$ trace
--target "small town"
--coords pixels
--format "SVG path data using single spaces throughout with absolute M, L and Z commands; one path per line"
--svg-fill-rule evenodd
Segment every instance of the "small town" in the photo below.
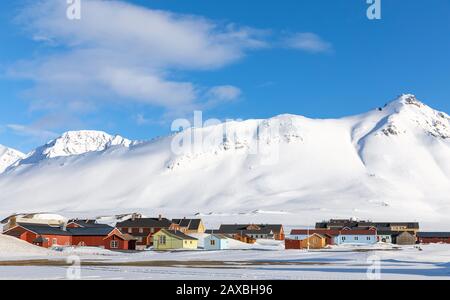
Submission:
M 254 244 L 259 240 L 271 240 L 283 243 L 286 250 L 305 250 L 323 249 L 343 245 L 373 245 L 379 243 L 399 245 L 434 244 L 450 244 L 450 232 L 430 232 L 420 231 L 419 222 L 377 222 L 348 219 L 333 219 L 316 223 L 312 228 L 295 228 L 286 233 L 283 224 L 222 224 L 218 229 L 207 229 L 202 219 L 169 219 L 162 216 L 151 218 L 145 217 L 138 213 L 116 216 L 122 219 L 113 225 L 101 223 L 96 219 L 83 219 L 39 218 L 46 214 L 31 213 L 12 215 L 2 220 L 3 234 L 25 241 L 36 246 L 47 248 L 80 247 L 95 247 L 112 251 L 131 252 L 151 250 L 155 251 L 200 250 L 208 251 L 233 250 L 232 241 L 248 244 Z

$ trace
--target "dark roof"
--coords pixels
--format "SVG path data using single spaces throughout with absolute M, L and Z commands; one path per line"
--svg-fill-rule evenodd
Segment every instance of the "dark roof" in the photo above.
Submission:
M 115 226 L 121 228 L 126 227 L 132 227 L 153 228 L 168 228 L 172 225 L 171 221 L 165 218 L 137 218 L 133 220 L 131 219 L 115 224 L 117 225 Z
M 377 233 L 377 235 L 392 235 L 390 236 L 398 234 L 398 232 L 393 232 L 389 230 L 383 231 L 378 230 Z
M 68 224 L 73 223 L 74 223 L 82 227 L 88 228 L 103 227 L 110 227 L 109 225 L 96 223 L 96 220 L 82 220 L 74 219 L 68 221 Z
M 35 233 L 41 235 L 54 235 L 69 236 L 72 234 L 67 231 L 65 231 L 60 227 L 53 227 L 48 225 L 30 224 L 20 223 L 18 225 L 27 230 Z
M 419 229 L 419 222 L 381 222 L 359 221 L 341 219 L 337 220 L 332 219 L 332 220 L 324 222 L 320 222 L 316 223 L 316 229 L 331 227 L 342 227 L 340 228 L 347 227 L 351 228 L 362 227 L 375 227 L 380 230 L 390 229 L 391 226 L 404 226 L 408 229 Z
M 171 221 L 175 224 L 179 225 L 179 226 L 188 228 L 188 230 L 198 230 L 200 226 L 201 222 L 201 219 L 187 219 L 183 218 L 185 219 L 174 219 Z
M 106 236 L 114 230 L 114 228 L 109 226 L 103 226 L 101 227 L 78 228 L 67 228 L 67 232 L 74 236 Z
M 309 233 L 310 235 L 314 234 L 325 235 L 333 236 L 344 235 L 375 235 L 376 231 L 374 230 L 364 230 L 358 229 L 342 230 L 338 230 L 316 229 L 312 230 L 302 229 L 295 229 L 291 231 L 291 235 L 306 235 Z
M 44 225 L 28 224 L 21 223 L 19 226 L 40 235 L 49 235 L 72 236 L 107 236 L 115 228 L 108 226 L 99 227 L 91 228 L 68 228 L 64 230 L 60 227 L 53 227 L 48 225 Z
M 418 232 L 417 235 L 420 238 L 450 238 L 450 232 Z
M 269 234 L 271 230 L 274 233 L 281 232 L 283 225 L 279 224 L 225 224 L 221 225 L 217 233 L 238 233 L 242 232 L 245 234 L 247 233 L 252 234 L 256 234 L 260 233 L 262 234 L 266 233 Z M 259 230 L 247 230 L 248 226 L 257 226 L 261 229 Z
M 389 222 L 383 223 L 377 222 L 379 223 L 374 223 L 374 227 L 375 226 L 378 228 L 386 227 L 399 226 L 404 226 L 408 228 L 406 229 L 419 229 L 419 223 L 417 222 Z

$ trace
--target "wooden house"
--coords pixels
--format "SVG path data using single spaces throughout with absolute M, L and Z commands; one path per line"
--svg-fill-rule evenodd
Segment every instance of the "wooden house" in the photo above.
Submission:
M 367 230 L 371 228 L 376 228 L 377 231 L 381 231 L 388 232 L 386 231 L 399 232 L 404 232 L 404 231 L 412 233 L 414 235 L 418 232 L 420 227 L 418 222 L 383 222 L 361 221 L 349 219 L 332 219 L 330 220 L 316 223 L 316 229 L 342 230 L 342 229 L 346 228 L 358 230 Z
M 229 244 L 229 238 L 224 235 L 218 234 L 209 234 L 204 240 L 204 249 L 207 250 L 224 250 L 229 249 L 230 245 Z
M 418 232 L 417 237 L 417 241 L 422 244 L 441 243 L 450 244 L 450 232 Z
M 174 230 L 179 230 L 183 232 L 183 233 L 190 234 L 205 233 L 206 229 L 205 225 L 201 219 L 188 219 L 184 218 L 182 219 L 173 219 L 172 221 L 172 225 L 171 229 Z
M 189 249 L 193 250 L 198 248 L 198 241 L 197 239 L 187 235 L 180 231 L 170 230 L 166 229 L 162 229 L 153 235 L 153 249 L 162 251 L 167 250 L 172 250 Z
M 321 249 L 325 248 L 327 244 L 325 236 L 315 233 L 314 233 L 304 239 L 300 240 L 292 239 L 286 239 L 285 242 L 285 249 Z
M 153 245 L 153 235 L 158 232 L 162 229 L 172 229 L 173 223 L 169 220 L 160 216 L 157 218 L 142 218 L 137 215 L 133 215 L 131 219 L 121 222 L 117 223 L 116 226 L 122 233 L 132 235 L 136 240 L 136 250 L 143 250 Z
M 132 250 L 133 244 L 132 238 L 128 238 L 127 243 L 122 243 L 116 248 L 111 248 L 109 243 L 106 242 L 106 238 L 114 234 L 118 236 L 122 236 L 119 230 L 106 225 L 95 227 L 86 228 L 76 227 L 68 228 L 60 226 L 51 226 L 43 224 L 18 224 L 18 225 L 4 232 L 4 234 L 12 236 L 28 242 L 35 245 L 47 248 L 58 246 L 78 246 L 82 247 L 86 246 L 121 250 Z
M 279 224 L 234 224 L 232 225 L 228 224 L 224 224 L 217 230 L 212 231 L 212 230 L 207 231 L 207 233 L 213 232 L 219 234 L 223 234 L 229 236 L 247 243 L 254 243 L 258 239 L 266 239 L 285 240 L 285 235 L 283 225 Z

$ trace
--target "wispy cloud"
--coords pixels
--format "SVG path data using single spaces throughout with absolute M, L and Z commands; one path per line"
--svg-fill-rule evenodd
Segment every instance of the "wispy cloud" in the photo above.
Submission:
M 58 134 L 50 131 L 38 128 L 37 127 L 18 124 L 9 124 L 5 127 L 10 130 L 11 130 L 16 134 L 27 137 L 31 138 L 33 140 L 40 142 L 44 142 L 52 139 L 58 136 Z
M 245 56 L 248 51 L 266 47 L 265 32 L 256 29 L 229 24 L 222 24 L 197 16 L 177 14 L 143 7 L 119 1 L 83 0 L 81 20 L 72 22 L 66 18 L 66 2 L 58 0 L 43 0 L 25 8 L 17 18 L 18 22 L 30 33 L 35 40 L 55 49 L 52 55 L 43 55 L 38 58 L 16 64 L 9 71 L 10 76 L 34 81 L 34 88 L 27 93 L 34 99 L 34 107 L 80 107 L 80 105 L 68 105 L 67 102 L 76 103 L 93 101 L 122 102 L 138 102 L 165 108 L 179 110 L 181 105 L 188 107 L 202 101 L 207 101 L 205 91 L 210 89 L 189 81 L 180 80 L 179 72 L 195 70 L 213 70 L 235 62 Z
M 314 33 L 307 32 L 305 33 L 299 33 L 293 34 L 286 38 L 284 42 L 286 46 L 290 48 L 309 52 L 314 53 L 325 53 L 329 52 L 333 50 L 332 44 L 326 41 L 318 35 Z
M 210 89 L 207 94 L 210 99 L 220 101 L 231 101 L 236 99 L 241 96 L 242 92 L 240 89 L 234 86 L 229 85 L 225 85 L 223 86 L 217 86 Z

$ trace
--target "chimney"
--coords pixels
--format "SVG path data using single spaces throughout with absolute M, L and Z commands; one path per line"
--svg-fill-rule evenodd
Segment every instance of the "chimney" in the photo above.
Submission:
M 159 221 L 162 221 L 162 215 L 160 213 L 158 217 Z

